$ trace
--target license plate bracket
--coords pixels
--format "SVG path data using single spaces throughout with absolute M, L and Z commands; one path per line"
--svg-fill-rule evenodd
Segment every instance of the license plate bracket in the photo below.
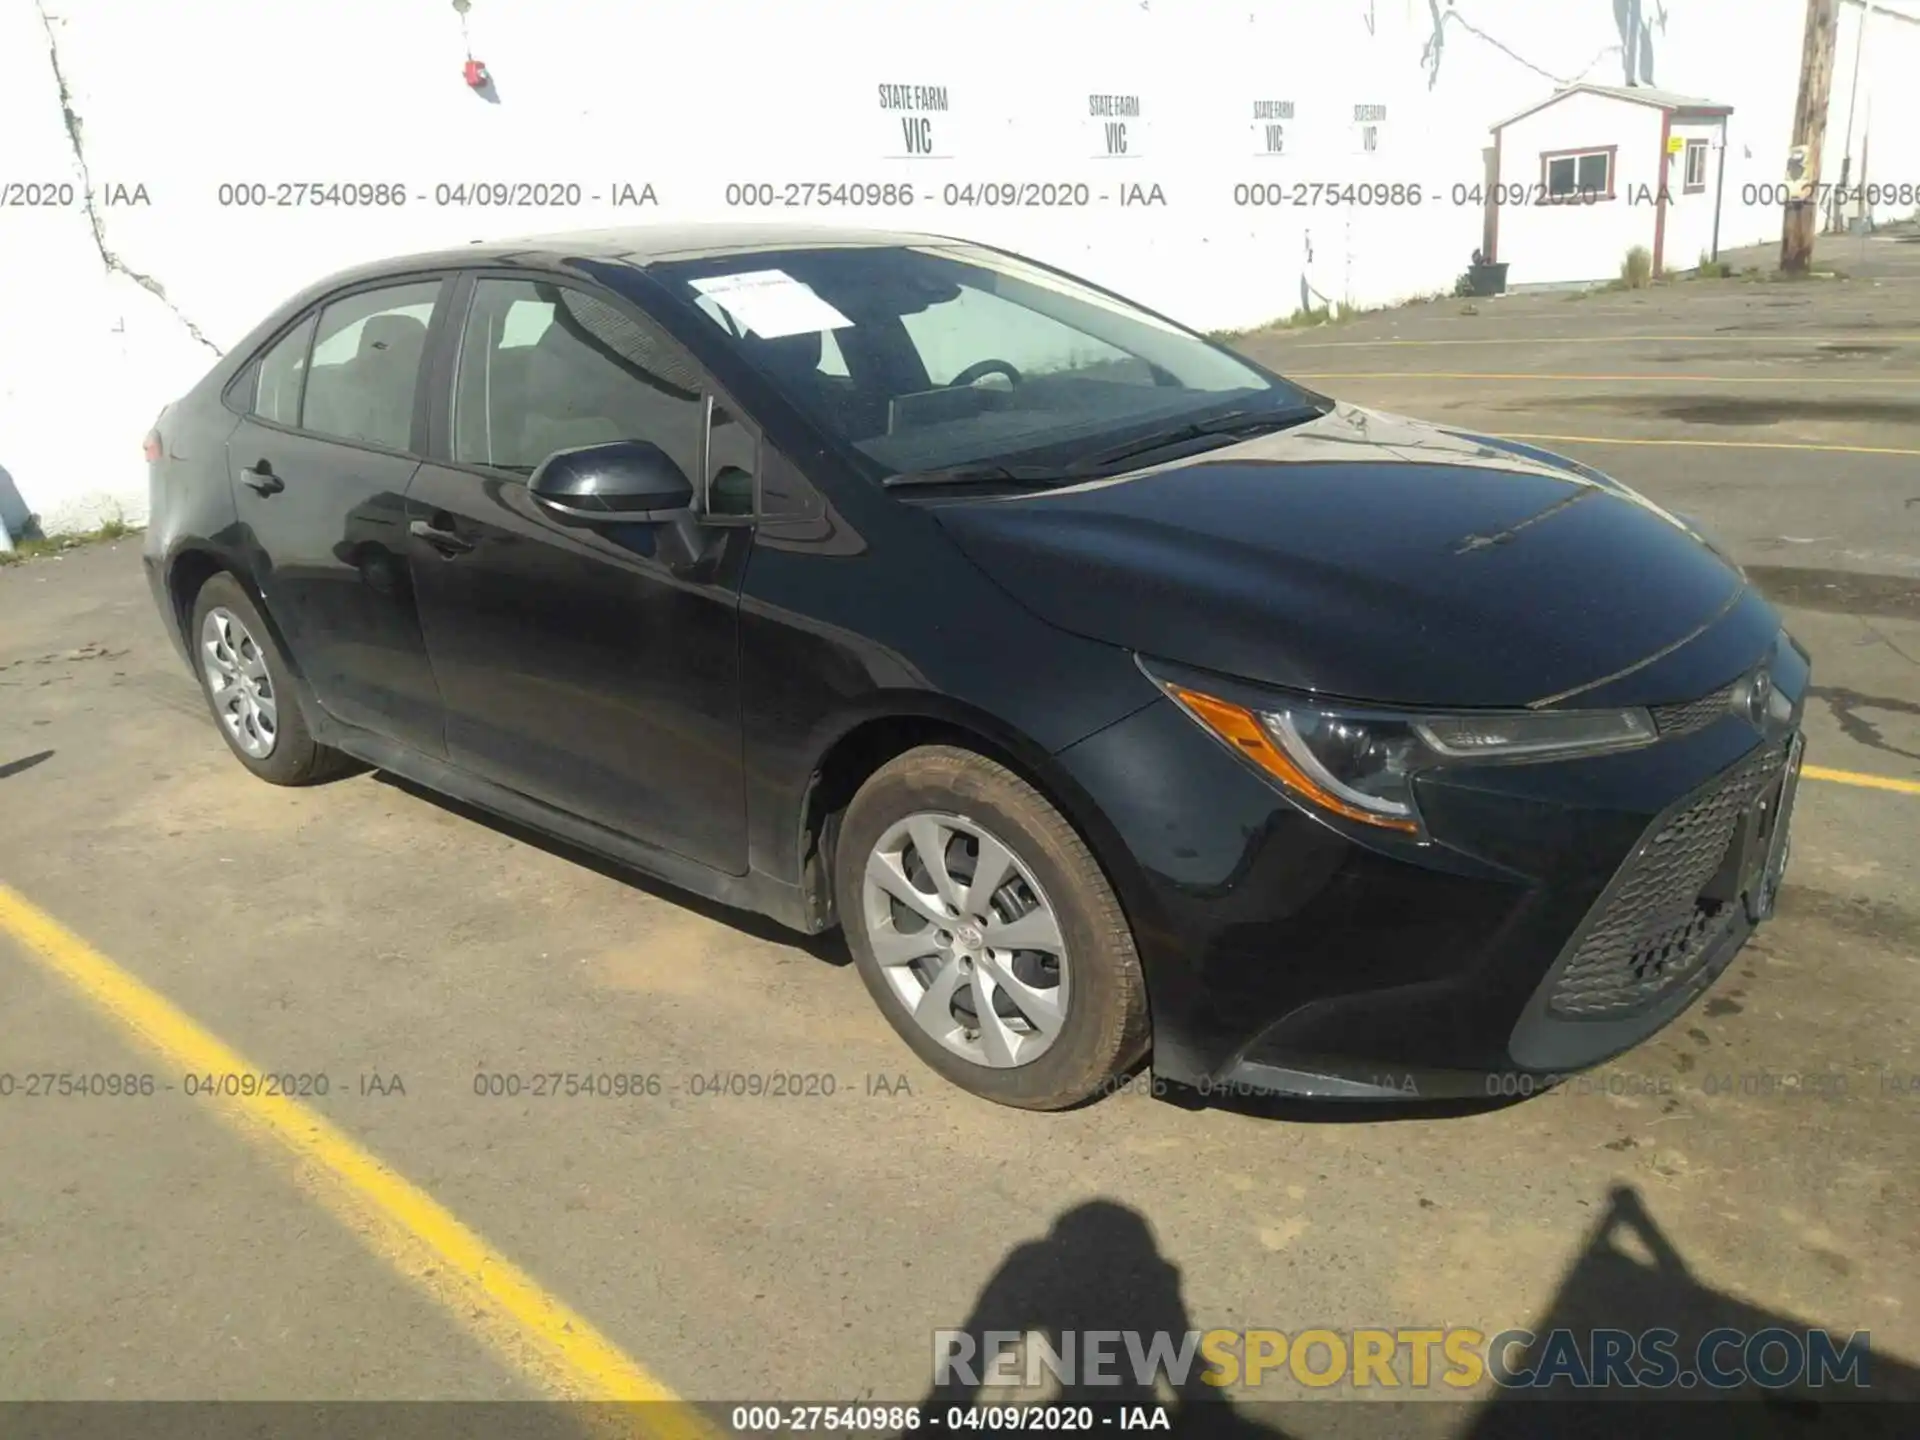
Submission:
M 1715 874 L 1701 892 L 1700 899 L 1719 907 L 1740 907 L 1755 925 L 1771 915 L 1780 872 L 1784 868 L 1792 805 L 1799 771 L 1800 739 L 1796 734 L 1776 775 L 1752 798 L 1734 826 L 1723 858 Z
M 1751 923 L 1758 924 L 1772 917 L 1791 848 L 1791 823 L 1804 750 L 1804 733 L 1794 734 L 1782 776 L 1756 807 L 1755 843 L 1748 859 L 1748 873 L 1742 877 L 1741 892 Z

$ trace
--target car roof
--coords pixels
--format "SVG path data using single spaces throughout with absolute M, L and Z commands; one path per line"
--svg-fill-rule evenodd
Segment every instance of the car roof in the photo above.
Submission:
M 881 230 L 868 227 L 815 226 L 768 223 L 669 224 L 561 232 L 472 242 L 465 246 L 397 256 L 365 264 L 327 278 L 326 287 L 403 271 L 460 266 L 594 260 L 644 268 L 657 263 L 807 248 L 878 248 L 965 243 L 956 237 L 922 232 Z

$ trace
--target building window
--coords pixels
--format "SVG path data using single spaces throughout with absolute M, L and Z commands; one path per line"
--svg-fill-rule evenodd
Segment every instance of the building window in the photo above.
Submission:
M 1549 200 L 1592 200 L 1613 198 L 1614 162 L 1615 146 L 1602 149 L 1547 153 L 1542 156 L 1544 189 Z
M 1709 146 L 1705 139 L 1687 140 L 1685 152 L 1684 193 L 1703 192 L 1707 187 L 1707 167 Z

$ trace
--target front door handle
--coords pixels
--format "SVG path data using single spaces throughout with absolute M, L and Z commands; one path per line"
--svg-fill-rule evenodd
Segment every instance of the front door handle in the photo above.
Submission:
M 274 474 L 269 463 L 263 459 L 252 467 L 243 468 L 240 472 L 244 483 L 263 496 L 270 496 L 285 489 L 285 482 Z
M 469 552 L 474 548 L 474 542 L 461 536 L 451 529 L 440 528 L 427 520 L 417 519 L 409 523 L 409 534 L 426 542 L 446 558 Z

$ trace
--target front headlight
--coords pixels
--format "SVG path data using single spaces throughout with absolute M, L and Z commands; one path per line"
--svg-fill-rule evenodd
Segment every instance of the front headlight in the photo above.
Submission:
M 1657 726 L 1645 709 L 1416 713 L 1331 704 L 1304 697 L 1276 697 L 1254 708 L 1170 682 L 1159 683 L 1193 720 L 1275 779 L 1291 794 L 1346 819 L 1418 836 L 1424 833 L 1413 796 L 1413 779 L 1419 772 L 1451 765 L 1564 759 L 1637 747 L 1657 740 Z

